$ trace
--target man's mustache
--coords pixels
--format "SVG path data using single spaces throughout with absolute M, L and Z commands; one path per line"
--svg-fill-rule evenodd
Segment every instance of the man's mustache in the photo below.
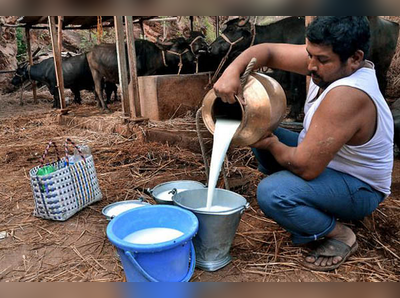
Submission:
M 318 77 L 316 78 L 321 78 L 321 76 L 319 76 L 317 72 L 313 71 L 310 71 L 309 74 L 311 76 Z

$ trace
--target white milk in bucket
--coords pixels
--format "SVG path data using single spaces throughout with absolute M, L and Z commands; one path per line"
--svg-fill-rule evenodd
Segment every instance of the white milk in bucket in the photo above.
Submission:
M 108 216 L 113 218 L 114 217 L 125 211 L 135 208 L 144 206 L 145 205 L 137 204 L 120 204 L 122 205 L 117 205 L 111 209 L 109 211 L 107 214 Z
M 211 210 L 212 203 L 214 192 L 225 156 L 232 139 L 236 131 L 240 125 L 241 121 L 232 119 L 216 119 L 215 126 L 213 141 L 213 146 L 211 160 L 209 179 L 208 184 L 207 203 L 206 210 Z M 225 211 L 223 210 L 213 210 L 216 211 Z
M 199 211 L 205 211 L 218 212 L 222 212 L 231 210 L 231 207 L 227 206 L 223 206 L 215 205 L 209 208 L 205 207 L 196 209 Z
M 175 239 L 183 235 L 181 231 L 175 229 L 167 228 L 149 228 L 136 231 L 126 236 L 123 240 L 135 244 L 153 244 L 165 242 Z

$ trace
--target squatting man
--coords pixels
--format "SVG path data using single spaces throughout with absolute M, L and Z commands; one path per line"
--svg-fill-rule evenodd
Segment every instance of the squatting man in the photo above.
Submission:
M 258 60 L 254 68 L 268 67 L 311 76 L 304 112 L 303 130 L 299 134 L 279 127 L 251 146 L 259 164 L 259 169 L 268 176 L 261 181 L 257 190 L 258 203 L 265 215 L 273 219 L 291 234 L 294 244 L 314 243 L 316 247 L 304 257 L 302 264 L 312 270 L 328 271 L 338 268 L 358 247 L 355 233 L 339 220 L 359 220 L 372 213 L 383 200 L 390 194 L 391 176 L 393 164 L 393 120 L 387 104 L 379 89 L 373 63 L 365 59 L 370 45 L 369 23 L 366 17 L 358 16 L 337 17 L 333 16 L 316 17 L 306 30 L 306 45 L 278 44 L 261 44 L 250 47 L 231 63 L 214 86 L 215 93 L 223 102 L 234 103 L 236 96 L 243 101 L 243 94 L 239 78 L 253 56 Z

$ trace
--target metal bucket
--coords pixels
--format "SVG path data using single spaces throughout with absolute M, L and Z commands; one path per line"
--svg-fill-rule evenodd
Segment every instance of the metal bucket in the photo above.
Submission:
M 150 206 L 150 204 L 146 202 L 145 203 L 143 198 L 139 198 L 138 200 L 131 200 L 115 202 L 106 206 L 102 209 L 102 214 L 107 218 L 105 219 L 110 220 L 122 213 L 128 210 L 140 207 L 149 206 Z
M 187 190 L 174 195 L 173 200 L 175 204 L 194 213 L 199 221 L 199 230 L 193 241 L 196 253 L 196 266 L 201 269 L 207 271 L 215 271 L 227 265 L 232 259 L 229 252 L 232 243 L 242 215 L 245 209 L 249 208 L 249 204 L 244 197 L 231 191 L 220 189 L 215 189 L 213 201 L 213 206 L 220 206 L 224 207 L 225 211 L 211 211 L 201 210 L 206 208 L 207 202 L 207 188 L 203 189 Z
M 146 193 L 148 194 L 155 200 L 157 204 L 166 204 L 173 205 L 173 201 L 172 198 L 175 193 L 187 190 L 196 189 L 200 189 L 205 188 L 205 185 L 201 183 L 196 181 L 186 180 L 178 180 L 176 181 L 172 181 L 163 183 L 156 186 L 152 189 L 147 188 Z

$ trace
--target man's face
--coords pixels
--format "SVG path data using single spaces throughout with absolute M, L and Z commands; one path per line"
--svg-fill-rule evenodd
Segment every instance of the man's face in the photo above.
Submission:
M 308 69 L 312 78 L 313 82 L 321 88 L 326 89 L 330 84 L 339 79 L 351 75 L 351 70 L 348 61 L 342 62 L 337 54 L 332 51 L 332 46 L 314 44 L 306 40 L 306 49 L 309 55 L 309 62 Z

